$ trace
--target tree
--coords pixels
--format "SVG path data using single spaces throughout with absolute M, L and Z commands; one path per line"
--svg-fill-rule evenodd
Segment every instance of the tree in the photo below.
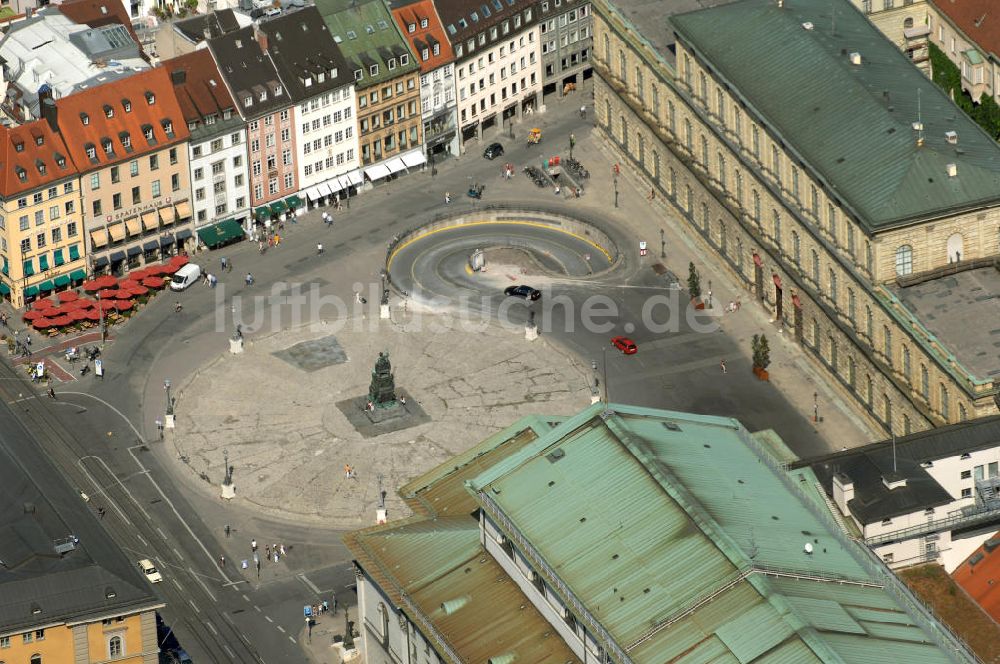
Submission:
M 759 341 L 759 352 L 758 365 L 762 370 L 767 368 L 771 362 L 770 357 L 769 344 L 766 335 L 761 335 Z
M 690 295 L 692 299 L 699 298 L 701 295 L 700 276 L 693 262 L 689 262 L 689 274 L 687 282 Z

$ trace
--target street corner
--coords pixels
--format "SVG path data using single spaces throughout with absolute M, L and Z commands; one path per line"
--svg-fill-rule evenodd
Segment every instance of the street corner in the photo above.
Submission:
M 408 511 L 393 489 L 464 450 L 465 445 L 499 430 L 541 402 L 553 414 L 570 414 L 589 403 L 590 393 L 584 368 L 546 343 L 526 343 L 522 334 L 491 323 L 472 335 L 450 328 L 447 320 L 401 332 L 392 322 L 375 320 L 362 326 L 347 324 L 334 331 L 306 326 L 260 338 L 243 354 L 212 362 L 188 382 L 178 400 L 176 428 L 171 436 L 176 466 L 217 497 L 228 457 L 237 491 L 235 499 L 257 510 L 295 520 L 352 528 L 373 522 L 380 507 L 398 516 Z M 400 411 L 380 407 L 367 414 L 378 353 L 386 353 Z

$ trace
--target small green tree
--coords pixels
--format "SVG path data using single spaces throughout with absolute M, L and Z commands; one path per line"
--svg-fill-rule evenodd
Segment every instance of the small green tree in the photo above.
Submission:
M 689 274 L 687 282 L 690 295 L 692 299 L 699 298 L 701 295 L 700 276 L 693 262 L 689 262 Z
M 754 368 L 759 368 L 760 354 L 760 335 L 754 334 L 751 340 L 752 356 L 752 364 Z
M 757 364 L 761 369 L 767 369 L 771 361 L 768 341 L 765 335 L 760 335 L 759 342 Z

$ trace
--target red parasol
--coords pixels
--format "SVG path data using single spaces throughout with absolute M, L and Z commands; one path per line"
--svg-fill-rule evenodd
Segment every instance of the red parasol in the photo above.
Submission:
M 45 318 L 39 318 L 32 321 L 32 326 L 37 329 L 44 329 L 53 326 L 52 320 Z
M 140 296 L 145 295 L 149 293 L 149 288 L 138 284 L 135 285 L 128 288 L 127 289 L 131 296 Z
M 68 312 L 70 309 L 60 306 L 56 306 L 45 310 L 42 312 L 46 317 L 53 318 L 60 316 Z
M 130 277 L 121 281 L 118 286 L 119 289 L 128 289 L 139 284 L 139 280 L 135 279 L 130 275 Z
M 165 283 L 164 279 L 158 276 L 148 276 L 142 280 L 142 285 L 149 288 L 156 288 L 156 289 L 164 287 Z
M 47 310 L 52 307 L 56 306 L 55 302 L 47 298 L 43 298 L 35 301 L 32 305 L 33 309 L 43 310 Z
M 96 309 L 90 309 L 85 312 L 88 320 L 99 321 L 101 317 L 100 310 Z
M 172 257 L 169 263 L 171 265 L 173 265 L 179 268 L 189 263 L 189 258 L 185 255 L 178 255 L 173 257 Z
M 145 272 L 146 276 L 154 276 L 164 274 L 164 271 L 167 266 L 165 265 L 156 265 L 145 268 Z
M 55 326 L 59 326 L 60 327 L 72 324 L 74 322 L 72 318 L 68 315 L 62 315 L 55 318 L 49 318 L 50 322 Z
M 133 304 L 132 300 L 116 300 L 114 303 L 114 307 L 119 311 L 123 311 L 132 308 Z
M 23 315 L 23 320 L 30 321 L 42 318 L 45 318 L 45 312 L 33 309 L 26 311 Z
M 107 311 L 114 308 L 114 300 L 99 300 L 97 308 L 102 311 Z
M 118 281 L 116 278 L 110 275 L 104 275 L 95 279 L 101 289 L 112 288 L 117 287 Z
M 58 297 L 59 301 L 63 303 L 73 302 L 79 299 L 79 294 L 74 291 L 66 291 L 58 293 Z
M 117 288 L 104 288 L 98 292 L 98 297 L 103 300 L 110 299 L 114 299 L 117 293 Z
M 117 300 L 125 300 L 129 299 L 134 296 L 128 289 L 124 288 L 120 288 L 115 290 L 112 297 Z
M 87 319 L 89 312 L 82 309 L 76 309 L 72 311 L 67 315 L 74 321 L 81 321 Z
M 144 269 L 136 269 L 129 272 L 126 279 L 137 282 L 141 281 L 144 277 L 148 275 L 148 272 Z
M 94 300 L 84 299 L 80 299 L 75 302 L 76 308 L 84 310 L 91 309 L 96 306 L 96 302 Z
M 162 273 L 168 275 L 172 275 L 180 269 L 181 265 L 173 264 L 162 267 Z
M 102 287 L 98 280 L 94 279 L 94 280 L 85 281 L 82 285 L 82 289 L 86 292 L 94 292 L 98 291 Z

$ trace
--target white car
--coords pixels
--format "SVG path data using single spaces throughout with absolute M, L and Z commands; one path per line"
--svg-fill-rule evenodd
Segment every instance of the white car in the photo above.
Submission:
M 141 572 L 147 579 L 151 583 L 158 583 L 162 581 L 162 577 L 160 573 L 156 568 L 151 560 L 147 559 L 143 559 L 138 562 L 138 566 Z

